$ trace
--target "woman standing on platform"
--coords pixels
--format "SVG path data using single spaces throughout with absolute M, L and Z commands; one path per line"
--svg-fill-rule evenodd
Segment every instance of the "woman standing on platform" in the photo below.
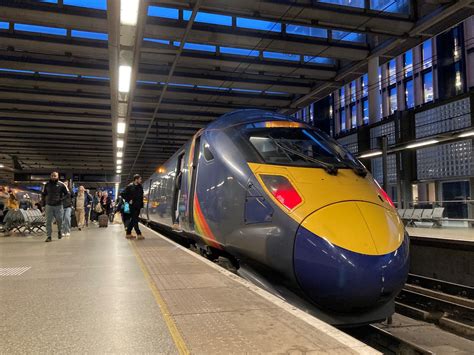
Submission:
M 84 186 L 80 186 L 77 194 L 75 198 L 75 210 L 78 227 L 79 231 L 84 227 L 85 223 L 85 214 L 86 208 L 89 204 L 90 207 L 91 200 L 90 202 L 90 197 L 86 192 Z

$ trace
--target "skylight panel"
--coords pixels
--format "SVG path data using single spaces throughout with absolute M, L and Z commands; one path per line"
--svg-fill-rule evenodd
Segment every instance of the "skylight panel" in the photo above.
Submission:
M 231 16 L 202 12 L 198 12 L 195 19 L 195 22 L 198 22 L 217 25 L 232 26 L 232 18 Z M 183 12 L 183 16 L 184 20 L 189 20 L 193 11 L 185 10 Z
M 365 42 L 365 35 L 361 33 L 333 30 L 332 32 L 332 36 L 334 40 L 337 40 L 351 42 Z
M 212 45 L 199 44 L 195 43 L 185 43 L 184 45 L 184 49 L 193 50 L 205 51 L 210 52 L 214 52 L 216 51 L 216 47 Z
M 66 36 L 67 32 L 67 30 L 63 28 L 59 28 L 42 26 L 25 24 L 15 23 L 14 26 L 14 30 L 21 31 L 37 33 L 41 33 L 45 34 L 56 35 Z
M 108 39 L 108 34 L 104 33 L 94 32 L 85 31 L 73 30 L 71 32 L 71 36 L 74 37 L 102 40 L 107 41 Z
M 155 6 L 149 6 L 148 9 L 148 16 L 158 17 L 172 19 L 178 19 L 179 17 L 179 13 L 178 9 L 172 8 L 163 7 Z
M 275 52 L 264 51 L 262 55 L 266 58 L 277 59 L 295 61 L 299 61 L 300 59 L 300 55 L 294 54 L 289 54 L 285 53 Z
M 168 40 L 159 39 L 151 38 L 144 38 L 144 41 L 159 43 L 169 45 L 170 43 L 170 41 Z
M 1 22 L 0 20 L 0 29 L 7 29 L 8 31 L 9 27 L 9 22 Z
M 261 20 L 251 19 L 247 18 L 237 17 L 237 27 L 266 31 L 281 32 L 281 23 L 267 21 Z
M 252 56 L 254 57 L 259 56 L 259 51 L 257 50 L 245 49 L 241 48 L 229 47 L 220 47 L 220 51 L 221 53 L 238 55 L 243 56 Z
M 21 73 L 34 74 L 34 71 L 26 70 L 13 69 L 7 68 L 0 68 L 0 71 L 6 72 L 17 73 Z
M 66 5 L 80 7 L 95 9 L 102 10 L 106 10 L 107 8 L 107 0 L 64 0 L 63 2 L 65 6 Z
M 63 73 L 45 72 L 38 72 L 38 74 L 42 75 L 53 76 L 70 77 L 78 77 L 78 75 L 72 74 Z
M 286 33 L 291 34 L 313 37 L 326 38 L 328 37 L 328 31 L 325 29 L 306 26 L 288 24 L 286 28 Z

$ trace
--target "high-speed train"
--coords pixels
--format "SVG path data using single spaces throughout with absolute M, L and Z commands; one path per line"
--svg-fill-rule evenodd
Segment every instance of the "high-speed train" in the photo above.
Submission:
M 408 271 L 408 236 L 391 200 L 358 160 L 325 133 L 287 116 L 259 110 L 239 110 L 222 116 L 198 132 L 144 183 L 146 202 L 141 217 L 145 220 L 176 230 L 212 255 L 228 254 L 239 260 L 251 261 L 270 270 L 322 311 L 330 314 L 334 324 L 349 323 L 365 323 L 386 318 L 393 313 L 394 299 L 404 284 Z

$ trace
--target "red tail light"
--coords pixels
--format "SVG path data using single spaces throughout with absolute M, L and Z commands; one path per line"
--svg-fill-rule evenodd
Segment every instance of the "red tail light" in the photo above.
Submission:
M 278 201 L 287 208 L 291 210 L 298 206 L 302 201 L 301 197 L 296 190 L 286 178 L 282 176 L 276 175 L 261 175 L 262 180 L 267 188 Z
M 380 186 L 376 180 L 374 180 L 379 189 L 379 193 L 383 198 L 385 200 L 394 208 L 396 208 L 395 205 L 389 196 L 384 189 Z

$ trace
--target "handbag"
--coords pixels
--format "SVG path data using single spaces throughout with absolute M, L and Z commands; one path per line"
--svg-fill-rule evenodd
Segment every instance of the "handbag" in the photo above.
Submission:
M 129 214 L 130 212 L 130 206 L 128 202 L 125 202 L 124 205 L 124 213 Z
M 99 214 L 102 213 L 102 207 L 100 203 L 97 203 L 94 209 L 95 212 Z

